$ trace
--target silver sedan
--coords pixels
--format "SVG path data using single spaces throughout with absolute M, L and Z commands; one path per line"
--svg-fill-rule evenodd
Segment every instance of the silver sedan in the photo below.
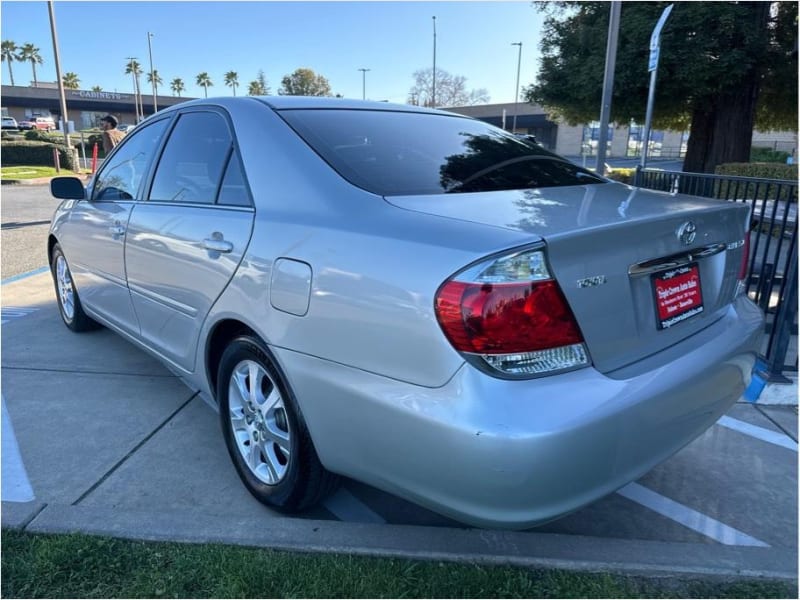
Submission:
M 736 401 L 748 384 L 764 318 L 742 292 L 746 273 L 749 214 L 748 206 L 630 188 L 581 169 L 533 142 L 469 118 L 416 107 L 335 99 L 246 97 L 192 101 L 163 110 L 132 130 L 107 158 L 87 188 L 78 179 L 54 178 L 51 193 L 63 200 L 52 220 L 47 249 L 63 323 L 76 332 L 104 325 L 156 356 L 219 409 L 223 434 L 232 462 L 247 489 L 264 504 L 282 511 L 300 511 L 324 499 L 343 474 L 480 527 L 525 528 L 569 513 L 636 479 L 706 430 Z

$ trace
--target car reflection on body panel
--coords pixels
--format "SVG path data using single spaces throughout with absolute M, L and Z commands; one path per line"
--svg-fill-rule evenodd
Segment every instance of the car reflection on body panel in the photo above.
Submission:
M 639 190 L 607 181 L 528 141 L 476 120 L 418 107 L 318 98 L 267 97 L 202 99 L 162 110 L 134 128 L 106 160 L 87 190 L 74 178 L 53 179 L 52 194 L 66 200 L 53 218 L 47 247 L 64 324 L 78 332 L 104 324 L 150 352 L 220 408 L 223 435 L 234 466 L 247 489 L 260 501 L 281 511 L 301 511 L 333 491 L 339 475 L 355 478 L 466 522 L 483 526 L 523 528 L 572 512 L 639 477 L 707 429 L 736 401 L 748 383 L 762 327 L 762 313 L 742 294 L 749 210 L 744 205 Z M 678 231 L 696 230 L 697 239 L 687 244 Z

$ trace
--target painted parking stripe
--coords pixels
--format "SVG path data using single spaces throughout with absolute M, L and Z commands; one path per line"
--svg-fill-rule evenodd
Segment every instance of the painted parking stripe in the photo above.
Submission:
M 2 468 L 0 490 L 1 501 L 22 502 L 28 502 L 35 499 L 34 493 L 26 472 L 19 448 L 5 403 L 2 397 L 2 450 L 1 464 Z
M 45 266 L 25 273 L 23 273 L 1 280 L 0 284 L 3 285 L 17 281 L 43 273 L 49 271 L 49 267 Z
M 0 314 L 0 324 L 4 325 L 12 319 L 23 317 L 35 312 L 37 309 L 33 308 L 11 307 L 2 307 Z
M 726 545 L 760 547 L 770 547 L 769 545 L 736 529 L 726 525 L 710 517 L 635 483 L 631 483 L 616 492 L 620 495 L 708 537 Z
M 722 416 L 718 421 L 717 424 L 758 439 L 798 452 L 798 444 L 785 434 L 777 432 L 726 416 Z
M 324 502 L 324 506 L 335 516 L 342 521 L 347 522 L 370 523 L 386 523 L 385 519 L 371 509 L 347 490 L 341 486 L 336 493 Z

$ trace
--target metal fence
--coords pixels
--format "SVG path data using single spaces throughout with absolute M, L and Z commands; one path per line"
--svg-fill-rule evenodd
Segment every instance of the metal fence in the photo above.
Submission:
M 798 181 L 776 180 L 719 175 L 700 174 L 637 168 L 635 186 L 675 193 L 682 193 L 748 203 L 751 207 L 751 223 L 749 268 L 746 283 L 748 296 L 763 309 L 767 317 L 767 341 L 761 358 L 768 381 L 789 382 L 783 372 L 797 371 L 798 260 L 797 253 Z

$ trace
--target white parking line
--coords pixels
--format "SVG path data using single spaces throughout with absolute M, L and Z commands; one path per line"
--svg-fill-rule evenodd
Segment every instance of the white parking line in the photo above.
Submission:
M 1 448 L 2 454 L 1 463 L 2 469 L 0 487 L 0 497 L 2 501 L 23 502 L 28 502 L 35 499 L 34 493 L 27 475 L 4 399 L 2 397 L 2 444 Z
M 373 511 L 351 493 L 343 487 L 340 487 L 338 491 L 324 502 L 324 506 L 336 517 L 345 522 L 372 523 L 386 523 L 385 519 Z
M 798 445 L 787 435 L 741 421 L 727 416 L 723 416 L 718 420 L 717 424 L 758 439 L 798 452 Z
M 35 312 L 37 309 L 33 308 L 13 307 L 2 307 L 0 314 L 1 315 L 0 324 L 5 324 L 12 319 L 23 317 Z
M 762 547 L 770 547 L 769 545 L 736 529 L 726 525 L 710 517 L 635 483 L 631 483 L 616 492 L 620 495 L 706 536 L 726 545 Z

